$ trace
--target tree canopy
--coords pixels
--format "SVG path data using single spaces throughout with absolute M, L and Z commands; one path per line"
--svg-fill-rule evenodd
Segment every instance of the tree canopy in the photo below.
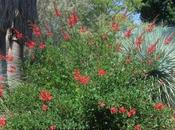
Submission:
M 156 23 L 158 24 L 162 23 L 167 25 L 171 25 L 175 24 L 175 0 L 142 0 L 142 5 L 140 9 L 139 10 L 140 14 L 141 12 L 141 20 L 145 22 L 151 22 L 156 16 Z

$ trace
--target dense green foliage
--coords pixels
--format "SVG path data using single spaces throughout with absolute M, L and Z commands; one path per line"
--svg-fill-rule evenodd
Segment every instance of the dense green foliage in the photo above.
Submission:
M 24 74 L 23 82 L 16 88 L 12 90 L 7 88 L 4 93 L 4 89 L 0 87 L 1 96 L 0 109 L 0 127 L 9 130 L 47 129 L 51 130 L 60 129 L 94 129 L 137 130 L 173 130 L 172 113 L 170 106 L 174 106 L 175 91 L 174 87 L 175 77 L 174 73 L 175 63 L 174 57 L 175 57 L 173 33 L 172 28 L 162 27 L 156 27 L 154 23 L 147 24 L 135 27 L 126 15 L 121 13 L 112 16 L 104 13 L 109 8 L 115 7 L 111 3 L 115 1 L 94 0 L 92 4 L 96 13 L 91 12 L 94 17 L 89 16 L 84 7 L 78 8 L 82 4 L 86 9 L 92 6 L 85 6 L 88 3 L 83 3 L 75 1 L 69 2 L 65 1 L 60 4 L 69 5 L 70 8 L 64 10 L 56 16 L 50 15 L 56 21 L 51 21 L 51 25 L 53 25 L 53 29 L 48 30 L 38 29 L 36 24 L 37 30 L 33 29 L 35 41 L 30 41 L 27 45 L 32 54 L 25 57 L 23 66 L 22 67 Z M 133 11 L 135 7 L 131 7 L 135 3 L 140 4 L 141 0 L 130 1 L 125 1 L 122 5 L 128 5 L 128 10 Z M 92 26 L 86 24 L 86 19 L 92 20 Z M 85 12 L 81 13 L 84 8 Z M 56 31 L 60 27 L 62 28 Z
M 171 112 L 169 107 L 157 109 L 154 104 L 160 100 L 154 99 L 153 94 L 156 98 L 158 84 L 156 79 L 150 78 L 145 81 L 145 71 L 147 72 L 156 66 L 151 66 L 146 63 L 142 63 L 139 59 L 130 54 L 132 58 L 131 62 L 127 57 L 116 50 L 115 38 L 113 33 L 110 34 L 108 40 L 103 40 L 100 35 L 89 36 L 89 34 L 80 34 L 75 30 L 73 30 L 71 41 L 63 42 L 58 46 L 54 46 L 50 38 L 47 40 L 47 47 L 43 50 L 36 49 L 35 58 L 30 59 L 26 59 L 24 67 L 26 78 L 26 83 L 14 90 L 12 94 L 6 96 L 4 101 L 1 104 L 1 112 L 7 113 L 8 117 L 8 122 L 5 128 L 10 130 L 21 129 L 46 129 L 53 125 L 61 129 L 70 129 L 74 128 L 79 129 L 108 129 L 133 130 L 138 125 L 140 125 L 142 129 L 152 130 L 159 129 L 172 129 L 171 120 Z M 40 94 L 42 90 L 46 90 L 50 92 L 53 99 L 48 102 L 43 102 L 41 99 Z M 81 75 L 88 76 L 89 78 L 88 82 L 84 83 L 76 80 L 75 70 L 80 70 Z M 48 110 L 42 110 L 42 105 L 44 104 L 48 106 Z M 99 74 L 99 70 L 105 70 L 105 73 Z M 123 107 L 125 111 L 119 110 Z M 131 114 L 130 116 L 131 111 L 135 111 Z

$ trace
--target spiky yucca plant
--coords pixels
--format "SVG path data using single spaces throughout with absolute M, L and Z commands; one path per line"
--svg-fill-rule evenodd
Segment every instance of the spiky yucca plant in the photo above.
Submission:
M 119 39 L 121 44 L 122 44 L 122 52 L 125 54 L 133 54 L 142 61 L 149 64 L 150 65 L 154 66 L 153 69 L 148 72 L 146 72 L 148 78 L 149 77 L 153 77 L 158 78 L 159 85 L 158 87 L 158 91 L 159 95 L 158 99 L 165 103 L 169 106 L 175 106 L 175 54 L 175 37 L 174 39 L 175 33 L 174 34 L 173 29 L 175 32 L 175 28 L 171 27 L 166 27 L 160 26 L 154 27 L 154 25 L 150 28 L 151 22 L 150 24 L 141 26 L 136 28 L 132 30 L 132 34 L 130 37 L 126 37 L 123 32 L 119 34 L 117 39 Z M 123 35 L 122 37 L 120 36 Z

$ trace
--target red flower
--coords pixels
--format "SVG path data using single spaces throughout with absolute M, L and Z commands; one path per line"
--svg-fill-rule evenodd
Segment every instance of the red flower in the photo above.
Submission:
M 89 83 L 90 79 L 90 77 L 89 76 L 85 76 L 80 74 L 80 70 L 76 69 L 74 71 L 74 78 L 75 80 L 80 82 L 81 84 L 85 85 Z
M 134 126 L 134 130 L 142 130 L 141 125 L 139 124 Z
M 69 27 L 73 27 L 74 26 L 78 23 L 78 19 L 79 19 L 77 14 L 75 10 L 75 8 L 71 13 L 71 14 L 68 19 L 68 23 Z
M 145 28 L 146 32 L 152 32 L 155 26 L 155 22 L 151 22 L 153 23 L 149 23 L 146 28 L 146 30 Z
M 136 114 L 136 110 L 137 109 L 133 108 L 128 112 L 127 113 L 128 117 L 131 117 L 135 115 Z
M 115 33 L 116 32 L 120 30 L 119 28 L 119 24 L 114 22 L 112 24 L 112 29 Z
M 40 49 L 45 49 L 46 47 L 45 43 L 43 42 L 41 42 L 39 46 Z
M 81 75 L 80 74 L 80 70 L 79 69 L 75 69 L 74 72 L 74 79 L 78 81 L 79 80 Z
M 119 109 L 119 113 L 125 113 L 126 111 L 127 110 L 123 107 L 120 107 Z
M 155 104 L 154 105 L 154 109 L 159 110 L 163 110 L 166 106 L 162 103 L 157 103 Z
M 35 24 L 30 25 L 32 26 L 32 29 L 33 33 L 36 37 L 40 37 L 41 35 L 41 30 L 39 26 Z
M 36 43 L 33 41 L 30 41 L 26 42 L 27 47 L 30 49 L 36 48 L 35 47 Z
M 2 97 L 4 92 L 3 86 L 4 85 L 0 84 L 0 97 Z
M 173 37 L 171 35 L 165 38 L 163 43 L 166 45 L 168 45 L 173 39 Z
M 56 130 L 56 125 L 51 125 L 49 129 L 50 130 Z
M 150 54 L 152 54 L 156 49 L 156 44 L 151 44 L 147 49 L 147 53 Z
M 6 124 L 6 118 L 4 117 L 0 117 L 0 127 L 4 127 Z
M 55 14 L 54 15 L 58 17 L 62 16 L 61 15 L 61 10 L 57 8 L 57 6 L 55 2 L 53 2 L 54 6 Z
M 90 79 L 90 77 L 88 76 L 80 76 L 79 78 L 79 82 L 84 85 L 87 85 L 89 83 Z
M 111 107 L 110 110 L 111 114 L 113 114 L 117 113 L 117 109 L 115 107 Z
M 23 33 L 19 32 L 18 30 L 14 29 L 16 38 L 18 39 L 22 39 L 24 37 Z
M 127 38 L 131 37 L 132 33 L 132 30 L 134 29 L 126 29 L 128 30 L 124 32 L 124 36 Z
M 69 41 L 71 39 L 70 35 L 66 32 L 64 32 L 63 35 L 63 37 L 65 41 Z
M 101 70 L 98 70 L 98 75 L 101 76 L 105 75 L 106 73 L 107 72 L 103 69 L 99 69 Z
M 141 34 L 141 35 L 137 37 L 135 41 L 135 45 L 137 49 L 140 49 L 140 47 L 143 42 L 143 34 Z
M 6 57 L 6 61 L 8 62 L 12 62 L 14 60 L 14 56 L 10 54 L 9 53 Z
M 52 100 L 52 96 L 50 92 L 47 90 L 41 90 L 40 95 L 40 99 L 45 102 Z
M 42 106 L 42 110 L 45 111 L 49 110 L 48 109 L 48 106 L 44 104 Z

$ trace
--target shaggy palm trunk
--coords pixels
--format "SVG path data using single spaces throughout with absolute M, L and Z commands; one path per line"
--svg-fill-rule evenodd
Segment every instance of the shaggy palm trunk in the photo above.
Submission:
M 6 77 L 7 72 L 6 74 L 7 70 L 7 65 L 5 59 L 4 61 L 2 55 L 3 57 L 6 53 L 6 48 L 5 39 L 6 33 L 5 33 L 1 31 L 0 34 L 0 53 L 1 57 L 0 64 L 0 75 L 4 77 Z
M 14 57 L 13 61 L 8 62 L 6 63 L 5 61 L 1 61 L 0 66 L 0 73 L 6 76 L 7 73 L 7 78 L 9 86 L 14 87 L 16 82 L 20 81 L 21 77 L 21 71 L 20 67 L 22 62 L 23 54 L 24 42 L 27 40 L 31 40 L 32 36 L 32 32 L 28 25 L 29 25 L 29 22 L 34 23 L 37 18 L 37 10 L 36 3 L 37 5 L 37 0 L 0 0 L 0 29 L 3 33 L 0 36 L 0 52 L 4 55 L 11 55 Z M 13 34 L 9 31 L 12 27 L 24 34 L 25 38 L 21 40 L 16 39 L 15 35 Z

